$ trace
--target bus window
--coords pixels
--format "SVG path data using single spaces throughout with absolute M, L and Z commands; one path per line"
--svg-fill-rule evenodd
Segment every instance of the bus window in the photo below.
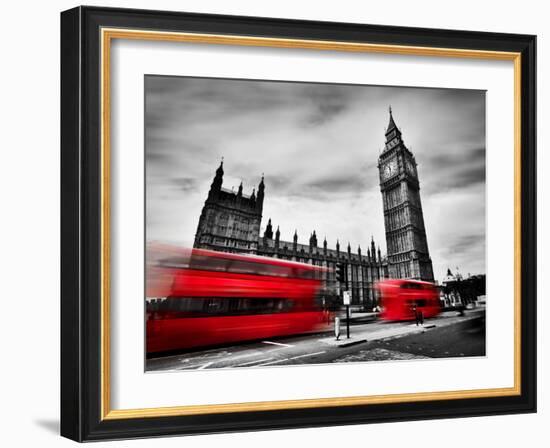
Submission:
M 238 260 L 232 260 L 228 266 L 228 271 L 233 273 L 250 274 L 269 276 L 288 277 L 290 273 L 290 268 L 283 266 L 266 264 L 262 263 L 256 263 L 248 261 Z
M 219 257 L 213 257 L 201 255 L 193 254 L 190 260 L 189 266 L 191 269 L 224 272 L 228 270 L 228 265 L 230 264 L 231 260 Z
M 303 279 L 314 279 L 315 277 L 315 272 L 313 269 L 293 268 L 292 269 L 292 277 Z
M 220 316 L 245 315 L 268 314 L 290 312 L 294 307 L 294 301 L 289 299 L 271 298 L 204 298 L 182 297 L 169 297 L 165 299 L 155 300 L 147 303 L 147 311 L 152 313 L 156 311 L 179 314 L 183 317 L 197 317 Z
M 185 257 L 170 257 L 172 258 L 167 258 L 159 260 L 158 264 L 162 267 L 173 268 L 178 268 L 180 269 L 189 268 L 189 258 Z
M 258 264 L 258 270 L 260 275 L 274 276 L 283 277 L 291 277 L 291 269 L 285 266 L 274 265 L 264 264 Z

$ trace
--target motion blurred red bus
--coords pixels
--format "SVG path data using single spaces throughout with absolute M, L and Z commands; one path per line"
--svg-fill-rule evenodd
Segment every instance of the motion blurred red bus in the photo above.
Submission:
M 428 318 L 437 316 L 441 311 L 441 307 L 439 297 L 439 292 L 436 285 L 429 282 L 404 279 L 390 279 L 377 282 L 377 289 L 379 294 L 381 309 L 380 318 L 386 320 L 399 321 L 416 319 L 415 312 L 422 313 L 423 318 Z
M 321 305 L 320 295 L 323 288 L 322 273 L 326 268 L 279 259 L 198 249 L 178 249 L 156 246 L 148 248 L 146 280 L 146 348 L 148 354 L 224 344 L 236 342 L 318 331 L 329 327 L 330 317 Z

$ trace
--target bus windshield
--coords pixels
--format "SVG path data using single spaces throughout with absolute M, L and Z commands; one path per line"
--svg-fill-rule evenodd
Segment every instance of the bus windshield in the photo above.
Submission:
M 159 260 L 159 266 L 180 269 L 189 269 L 242 274 L 309 279 L 315 279 L 315 271 L 306 267 L 302 268 L 291 264 L 288 265 L 263 263 L 259 263 L 255 260 L 236 259 L 199 254 L 194 254 L 189 257 L 172 257 Z

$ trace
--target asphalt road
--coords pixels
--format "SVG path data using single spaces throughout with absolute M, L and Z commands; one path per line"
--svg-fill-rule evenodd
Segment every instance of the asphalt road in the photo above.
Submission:
M 425 332 L 398 338 L 365 342 L 346 347 L 330 345 L 326 343 L 327 339 L 333 339 L 330 333 L 305 335 L 250 342 L 232 346 L 189 352 L 149 359 L 146 362 L 146 371 L 186 370 L 224 368 L 269 367 L 303 364 L 316 364 L 338 362 L 359 362 L 385 360 L 403 360 L 429 358 L 472 356 L 485 356 L 485 332 L 484 319 L 478 317 L 474 319 L 470 315 L 460 319 L 453 315 L 451 319 L 444 316 L 427 321 Z M 392 323 L 376 321 L 363 323 L 355 322 L 351 330 L 352 335 L 363 334 L 372 334 L 376 332 L 409 329 L 413 332 L 417 328 L 409 322 L 396 322 Z M 345 340 L 345 325 L 343 335 Z
M 344 362 L 402 360 L 429 358 L 468 357 L 477 356 L 485 356 L 485 326 L 481 318 L 439 328 L 435 327 L 423 333 L 388 340 L 368 342 L 352 353 L 345 354 L 331 362 Z
M 417 335 L 404 337 L 387 341 L 372 342 L 372 348 L 382 348 L 434 358 L 447 357 L 485 356 L 485 327 L 479 318 L 475 320 L 440 328 L 434 328 L 433 330 Z

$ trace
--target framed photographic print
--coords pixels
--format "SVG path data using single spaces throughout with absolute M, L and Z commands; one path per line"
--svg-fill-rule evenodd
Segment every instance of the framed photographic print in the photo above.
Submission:
M 79 441 L 531 412 L 536 412 L 536 303 L 535 36 L 88 7 L 80 7 L 61 13 L 62 326 L 61 434 Z

